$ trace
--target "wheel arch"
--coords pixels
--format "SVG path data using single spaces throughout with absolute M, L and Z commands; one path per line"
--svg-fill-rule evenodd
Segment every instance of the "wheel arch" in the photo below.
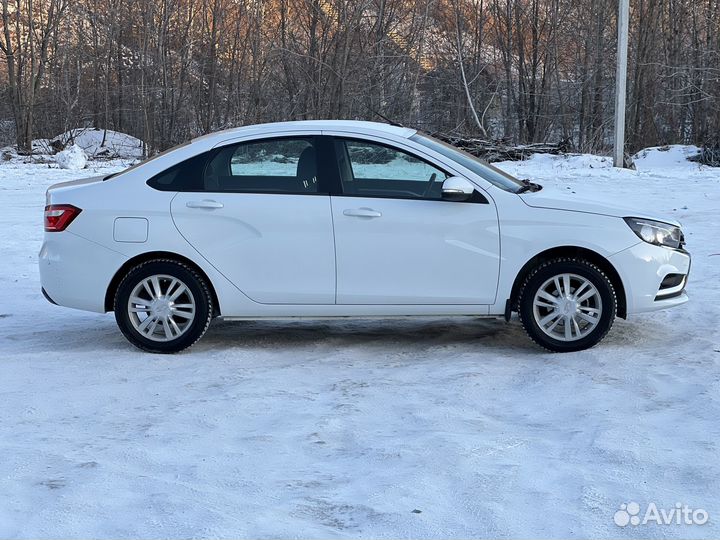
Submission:
M 624 319 L 627 317 L 627 301 L 625 287 L 619 274 L 611 262 L 604 256 L 590 249 L 577 246 L 558 246 L 538 253 L 526 262 L 517 275 L 513 284 L 506 314 L 509 318 L 510 311 L 515 311 L 521 286 L 529 273 L 539 264 L 547 260 L 563 256 L 568 257 L 581 257 L 596 265 L 606 273 L 616 291 L 617 297 L 617 316 Z
M 206 272 L 193 261 L 177 253 L 161 251 L 154 251 L 140 254 L 128 259 L 115 273 L 108 286 L 105 297 L 104 305 L 106 313 L 114 310 L 114 299 L 119 285 L 122 280 L 133 267 L 148 261 L 156 259 L 173 260 L 191 267 L 204 279 L 212 295 L 213 305 L 213 317 L 220 315 L 220 306 L 218 297 L 213 284 Z

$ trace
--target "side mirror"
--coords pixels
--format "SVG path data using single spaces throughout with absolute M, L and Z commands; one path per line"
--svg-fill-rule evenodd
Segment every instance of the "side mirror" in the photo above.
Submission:
M 455 202 L 462 202 L 470 199 L 475 191 L 474 185 L 466 179 L 458 176 L 454 176 L 446 179 L 442 185 L 442 199 Z

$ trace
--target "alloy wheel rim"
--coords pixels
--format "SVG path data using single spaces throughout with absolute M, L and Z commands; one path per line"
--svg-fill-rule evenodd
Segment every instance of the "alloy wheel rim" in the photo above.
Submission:
M 127 308 L 129 317 L 132 325 L 143 337 L 158 342 L 166 342 L 174 340 L 183 335 L 190 327 L 195 319 L 196 311 L 196 304 L 192 293 L 187 285 L 179 279 L 170 275 L 158 274 L 143 279 L 135 286 L 130 295 Z
M 551 338 L 565 342 L 576 341 L 589 335 L 598 325 L 602 316 L 602 300 L 598 290 L 589 279 L 579 275 L 570 273 L 562 273 L 547 279 L 538 289 L 533 300 L 533 313 L 535 321 L 540 329 Z

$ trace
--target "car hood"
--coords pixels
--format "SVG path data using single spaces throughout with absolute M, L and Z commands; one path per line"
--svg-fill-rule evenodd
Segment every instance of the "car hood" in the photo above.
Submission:
M 531 207 L 562 210 L 595 214 L 618 217 L 640 217 L 664 222 L 680 226 L 678 221 L 665 215 L 661 215 L 641 209 L 619 205 L 598 199 L 580 196 L 551 188 L 545 188 L 541 191 L 524 193 L 519 195 L 525 204 Z

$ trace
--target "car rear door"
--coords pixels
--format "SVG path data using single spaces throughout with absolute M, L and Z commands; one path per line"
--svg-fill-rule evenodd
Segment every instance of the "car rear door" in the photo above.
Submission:
M 227 144 L 214 150 L 209 156 L 199 189 L 177 193 L 171 204 L 172 216 L 179 231 L 198 252 L 251 299 L 259 303 L 276 304 L 333 304 L 335 300 L 335 257 L 330 197 L 323 171 L 318 169 L 319 133 L 304 133 Z

